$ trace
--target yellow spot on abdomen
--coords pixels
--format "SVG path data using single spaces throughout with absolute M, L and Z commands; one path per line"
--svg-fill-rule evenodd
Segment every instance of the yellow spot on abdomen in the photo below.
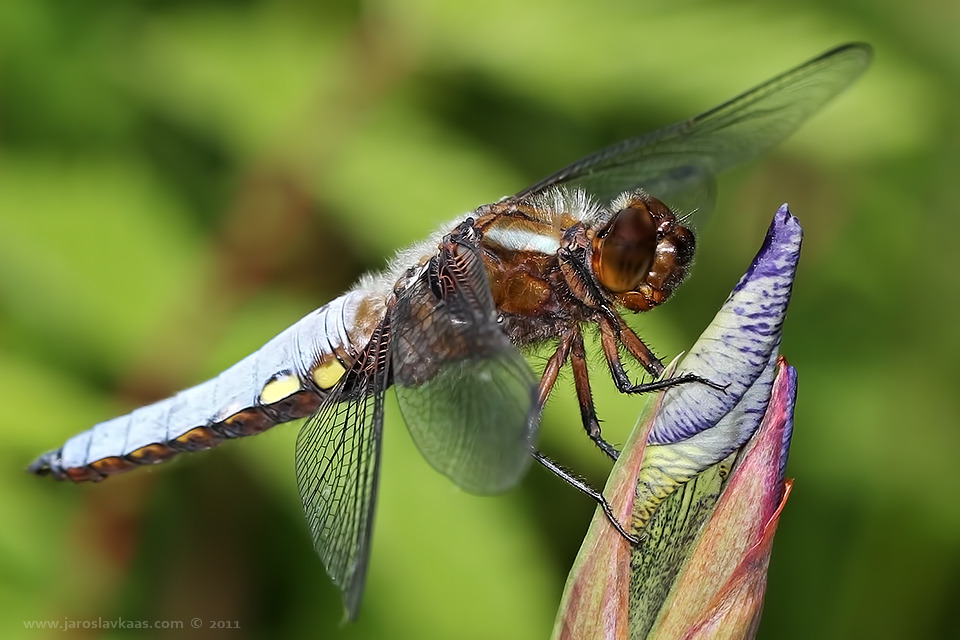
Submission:
M 301 389 L 301 383 L 297 376 L 290 374 L 283 374 L 267 382 L 263 388 L 260 395 L 260 401 L 267 405 L 275 403 L 297 392 Z
M 329 361 L 318 365 L 312 372 L 313 379 L 320 389 L 326 390 L 332 388 L 343 376 L 346 370 L 338 359 L 334 358 Z

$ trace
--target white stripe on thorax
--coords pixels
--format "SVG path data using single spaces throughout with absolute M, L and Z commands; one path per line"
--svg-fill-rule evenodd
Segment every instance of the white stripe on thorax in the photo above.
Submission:
M 496 244 L 505 249 L 517 251 L 534 251 L 549 255 L 555 253 L 559 248 L 559 241 L 556 236 L 543 234 L 529 229 L 510 227 L 505 228 L 494 227 L 485 231 L 484 238 L 487 242 Z

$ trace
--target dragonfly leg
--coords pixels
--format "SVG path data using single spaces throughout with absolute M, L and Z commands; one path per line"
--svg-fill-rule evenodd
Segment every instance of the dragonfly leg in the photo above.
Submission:
M 631 386 L 622 364 L 617 346 L 618 341 L 642 365 L 647 372 L 656 377 L 660 376 L 664 370 L 664 365 L 649 348 L 619 316 L 610 317 L 605 316 L 600 319 L 599 325 L 603 350 L 618 388 L 623 389 L 621 385 Z
M 664 366 L 629 326 L 621 320 L 616 328 L 607 318 L 602 318 L 599 323 L 602 348 L 612 377 L 619 391 L 629 394 L 639 394 L 671 387 L 680 384 L 695 382 L 701 383 L 722 391 L 726 389 L 726 385 L 720 385 L 710 380 L 692 373 L 646 383 L 634 384 L 630 381 L 622 362 L 618 347 L 618 342 L 653 375 L 658 376 L 664 372 Z
M 614 514 L 610 505 L 604 496 L 581 479 L 575 476 L 537 450 L 532 449 L 531 453 L 536 460 L 547 469 L 572 486 L 591 498 L 598 504 L 613 527 L 629 542 L 633 545 L 639 545 L 642 539 L 628 532 Z
M 600 422 L 597 416 L 590 387 L 583 338 L 579 328 L 575 328 L 562 337 L 557 349 L 548 361 L 539 385 L 538 400 L 538 416 L 543 409 L 561 370 L 569 356 L 574 376 L 574 382 L 581 413 L 582 423 L 588 435 L 601 450 L 615 461 L 620 453 L 601 437 Z
M 619 454 L 618 450 L 606 441 L 601 434 L 600 422 L 597 416 L 590 386 L 586 355 L 582 334 L 578 327 L 571 332 L 570 359 L 574 377 L 574 381 L 584 427 L 588 435 L 601 450 L 614 460 L 618 458 Z
M 558 346 L 556 350 L 549 359 L 544 369 L 538 388 L 538 406 L 537 413 L 538 417 L 542 412 L 559 375 L 560 371 L 568 357 L 571 345 L 571 337 L 568 335 L 561 338 Z
M 555 384 L 561 369 L 568 357 L 571 357 L 571 365 L 574 371 L 575 381 L 583 419 L 586 430 L 598 445 L 606 451 L 600 442 L 606 444 L 613 452 L 612 458 L 617 456 L 616 450 L 600 438 L 599 421 L 596 416 L 588 381 L 585 352 L 581 331 L 577 328 L 561 338 L 557 349 L 548 360 L 539 384 L 538 395 L 538 415 L 542 410 Z M 535 449 L 531 449 L 531 455 L 542 465 L 560 478 L 598 503 L 609 520 L 619 533 L 632 544 L 639 544 L 640 539 L 629 533 L 617 519 L 603 495 Z M 596 439 L 593 435 L 591 426 L 595 426 Z

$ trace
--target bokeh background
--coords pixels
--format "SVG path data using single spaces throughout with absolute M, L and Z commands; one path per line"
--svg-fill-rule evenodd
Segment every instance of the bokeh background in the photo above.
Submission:
M 876 46 L 875 64 L 863 80 L 774 153 L 722 178 L 719 207 L 699 235 L 699 261 L 673 301 L 637 320 L 643 336 L 666 358 L 692 344 L 752 257 L 775 210 L 785 200 L 806 226 L 806 244 L 782 348 L 801 377 L 790 473 L 797 481 L 775 545 L 761 638 L 943 638 L 960 636 L 956 605 L 960 592 L 960 376 L 960 215 L 960 4 L 943 2 L 658 2 L 550 0 L 464 2 L 379 0 L 366 2 L 97 0 L 81 3 L 34 0 L 0 4 L 0 635 L 31 638 L 68 633 L 25 630 L 27 620 L 183 620 L 186 630 L 128 634 L 184 636 L 194 617 L 241 627 L 219 633 L 234 637 L 453 638 L 547 638 L 567 573 L 594 505 L 538 467 L 507 496 L 480 499 L 458 490 L 420 459 L 390 398 L 371 568 L 360 622 L 341 628 L 342 604 L 311 547 L 294 483 L 294 425 L 90 487 L 52 483 L 23 473 L 29 461 L 82 429 L 216 374 L 415 240 L 460 213 L 518 190 L 602 145 L 693 115 L 838 43 L 862 39 Z M 610 465 L 583 435 L 568 375 L 555 392 L 544 418 L 541 443 L 547 452 L 601 486 Z M 619 397 L 597 360 L 594 389 L 608 438 L 622 443 L 644 400 Z

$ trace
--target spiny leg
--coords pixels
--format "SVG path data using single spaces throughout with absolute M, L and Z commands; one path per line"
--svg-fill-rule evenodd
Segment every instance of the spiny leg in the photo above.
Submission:
M 641 541 L 639 537 L 633 535 L 626 530 L 616 517 L 605 497 L 586 483 L 561 467 L 538 451 L 532 450 L 532 456 L 547 469 L 572 486 L 591 498 L 598 503 L 608 520 L 618 532 L 633 545 L 638 545 Z
M 615 516 L 609 504 L 603 495 L 547 457 L 538 450 L 531 448 L 531 454 L 539 463 L 566 482 L 598 503 L 606 516 L 616 530 L 634 545 L 639 544 L 639 538 L 628 533 Z M 579 351 L 583 356 L 582 334 L 577 330 L 562 337 L 557 349 L 547 362 L 538 389 L 538 399 L 537 416 L 541 414 L 551 391 L 555 384 L 561 369 L 572 349 L 576 350 L 576 343 L 579 342 Z M 593 407 L 591 397 L 589 405 L 593 420 L 597 422 Z M 586 387 L 587 396 L 590 397 L 589 386 Z M 578 385 L 578 396 L 581 391 Z M 596 427 L 599 435 L 599 426 Z M 583 364 L 585 369 L 585 358 Z
M 570 361 L 574 376 L 574 381 L 581 413 L 582 422 L 588 435 L 601 450 L 615 461 L 619 454 L 617 449 L 604 440 L 601 434 L 600 422 L 597 416 L 590 386 L 586 355 L 582 334 L 578 327 L 571 332 Z
M 633 384 L 625 370 L 619 353 L 618 342 L 650 373 L 656 377 L 664 372 L 664 366 L 629 326 L 618 317 L 616 325 L 608 318 L 602 317 L 599 322 L 602 348 L 612 377 L 617 387 L 622 393 L 637 394 L 658 390 L 690 382 L 699 382 L 719 390 L 724 390 L 727 386 L 718 384 L 695 374 L 690 373 L 661 380 L 655 380 L 649 383 Z
M 539 419 L 551 392 L 557 380 L 559 373 L 567 358 L 570 350 L 570 345 L 571 337 L 568 335 L 561 338 L 558 346 L 556 350 L 549 359 L 544 369 L 538 388 L 538 407 L 536 413 Z
M 662 374 L 665 368 L 663 364 L 629 326 L 623 320 L 619 315 L 615 315 L 613 320 L 606 318 L 606 322 L 601 322 L 601 336 L 613 338 L 612 346 L 619 362 L 619 353 L 616 347 L 617 339 L 637 361 L 652 375 L 656 378 Z M 605 342 L 604 346 L 605 354 L 608 346 Z M 624 370 L 620 365 L 620 371 Z

